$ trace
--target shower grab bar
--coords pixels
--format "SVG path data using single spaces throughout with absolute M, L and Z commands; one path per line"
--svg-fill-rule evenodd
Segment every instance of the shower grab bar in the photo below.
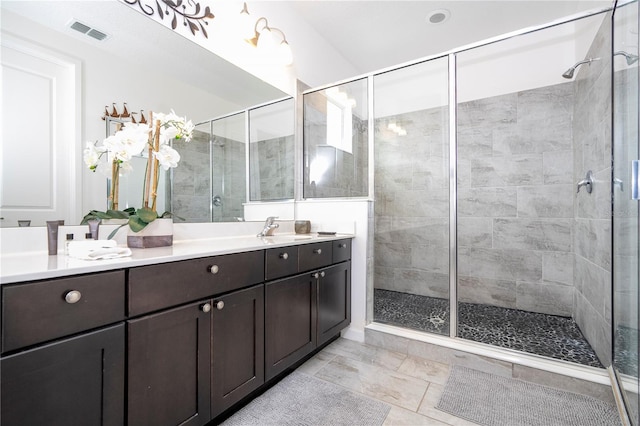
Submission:
M 638 178 L 639 166 L 639 160 L 632 160 L 631 163 L 631 200 L 639 200 Z
M 582 186 L 585 186 L 586 190 L 588 194 L 591 194 L 593 189 L 593 174 L 591 170 L 589 170 L 586 175 L 585 179 L 582 180 L 577 183 L 577 193 L 579 193 Z

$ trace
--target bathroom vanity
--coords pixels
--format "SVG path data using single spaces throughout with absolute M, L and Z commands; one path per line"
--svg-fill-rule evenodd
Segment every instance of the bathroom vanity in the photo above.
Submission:
M 349 324 L 351 315 L 351 236 L 298 239 L 294 236 L 229 239 L 223 249 L 213 249 L 202 241 L 183 252 L 179 244 L 172 248 L 135 250 L 133 258 L 102 262 L 78 261 L 75 266 L 25 273 L 26 281 L 15 275 L 7 281 L 3 276 L 2 295 L 1 419 L 4 425 L 203 425 L 274 382 L 335 337 Z

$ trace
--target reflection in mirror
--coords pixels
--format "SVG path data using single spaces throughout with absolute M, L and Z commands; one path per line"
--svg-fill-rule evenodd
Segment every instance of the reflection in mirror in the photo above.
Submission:
M 200 123 L 196 127 L 193 140 L 189 143 L 177 142 L 173 147 L 182 155 L 181 166 L 173 170 L 172 212 L 188 222 L 201 222 L 206 221 L 219 222 L 242 221 L 244 216 L 243 204 L 246 200 L 246 136 L 245 111 L 232 115 Z
M 294 199 L 294 164 L 295 160 L 294 119 L 294 98 L 289 98 L 249 110 L 250 151 L 249 156 L 250 201 L 256 201 Z
M 143 204 L 144 181 L 148 154 L 144 151 L 137 155 L 133 156 L 126 167 L 120 168 L 120 173 L 117 192 L 117 206 L 113 206 L 111 202 L 112 192 L 112 179 L 110 174 L 111 168 L 108 164 L 103 163 L 98 166 L 98 173 L 107 177 L 107 206 L 104 210 L 113 208 L 117 210 L 124 210 L 128 208 L 140 208 Z M 169 173 L 160 168 L 158 185 L 157 204 L 157 210 L 160 215 L 168 209 L 171 192 L 168 184 L 169 180 Z M 118 118 L 105 117 L 106 131 L 105 137 L 113 135 L 121 129 L 123 125 L 130 121 L 126 119 Z M 102 161 L 106 161 L 106 157 Z
M 368 125 L 367 80 L 361 79 L 325 89 L 304 94 L 304 198 L 355 197 L 368 195 Z
M 66 219 L 67 224 L 78 221 L 90 210 L 104 210 L 107 205 L 105 177 L 91 172 L 82 165 L 81 153 L 87 141 L 101 141 L 105 136 L 104 123 L 100 118 L 106 105 L 128 103 L 131 111 L 175 112 L 197 122 L 282 98 L 284 93 L 144 15 L 137 10 L 117 1 L 2 1 L 0 5 L 1 31 L 0 43 L 4 49 L 10 40 L 19 40 L 21 45 L 13 44 L 21 52 L 26 42 L 46 50 L 42 56 L 49 58 L 49 62 L 66 64 L 69 58 L 79 65 L 71 78 L 70 89 L 58 87 L 45 93 L 66 95 L 52 99 L 31 96 L 36 84 L 16 86 L 11 99 L 13 104 L 24 102 L 24 108 L 15 107 L 15 111 L 27 111 L 28 126 L 11 126 L 19 132 L 25 148 L 37 146 L 35 139 L 24 137 L 28 134 L 43 140 L 48 136 L 69 145 L 50 145 L 52 155 L 40 158 L 44 165 L 68 172 L 69 176 L 55 176 L 49 182 L 66 182 L 58 188 L 47 188 L 46 194 L 55 195 L 55 205 L 65 207 L 66 211 L 47 212 L 48 216 L 37 217 L 32 208 L 27 215 L 21 213 L 14 219 L 33 219 L 31 225 L 43 226 L 45 220 Z M 68 24 L 74 19 L 109 35 L 106 39 L 99 41 L 71 29 Z M 54 204 L 39 194 L 33 194 L 38 201 L 37 210 L 44 211 Z M 71 135 L 49 135 L 50 129 L 69 130 Z M 3 176 L 5 186 L 20 179 Z M 17 220 L 10 220 L 5 226 L 17 226 Z M 52 106 L 43 112 L 35 106 Z M 57 126 L 46 124 L 52 116 Z M 0 59 L 4 66 L 7 56 L 3 53 Z M 244 188 L 237 196 L 246 199 Z M 72 104 L 60 105 L 59 98 Z M 7 117 L 2 121 L 17 123 Z M 24 204 L 20 198 L 11 202 Z M 35 76 L 50 75 L 41 71 Z M 234 219 L 235 213 L 225 216 Z M 25 153 L 16 153 L 21 157 L 26 157 Z M 55 81 L 62 82 L 59 75 Z M 35 115 L 39 120 L 30 119 Z M 0 215 L 5 216 L 5 208 Z

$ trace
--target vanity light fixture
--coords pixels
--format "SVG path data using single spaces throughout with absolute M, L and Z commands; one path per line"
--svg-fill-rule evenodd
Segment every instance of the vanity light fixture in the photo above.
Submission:
M 281 64 L 287 66 L 292 64 L 293 60 L 292 52 L 285 35 L 283 31 L 277 28 L 269 26 L 268 20 L 264 17 L 257 18 L 251 32 L 246 22 L 251 22 L 251 18 L 245 1 L 242 11 L 240 13 L 241 19 L 245 22 L 244 26 L 246 28 L 245 33 L 249 33 L 245 40 L 252 45 L 261 51 L 266 55 L 275 56 Z M 278 43 L 278 35 L 283 39 Z
M 178 15 L 182 17 L 183 25 L 188 26 L 192 34 L 195 36 L 197 31 L 201 31 L 204 37 L 208 39 L 208 35 L 204 25 L 210 24 L 205 20 L 216 18 L 209 6 L 202 7 L 200 3 L 193 0 L 186 1 L 182 0 L 124 0 L 125 3 L 132 6 L 137 4 L 142 12 L 149 16 L 157 14 L 163 21 L 165 17 L 171 18 L 171 29 L 176 30 L 178 21 Z M 155 7 L 149 4 L 147 3 L 155 4 Z

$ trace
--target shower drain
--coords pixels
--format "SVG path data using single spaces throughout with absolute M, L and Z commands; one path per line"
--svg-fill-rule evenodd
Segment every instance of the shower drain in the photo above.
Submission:
M 436 327 L 440 327 L 441 325 L 445 323 L 445 320 L 439 316 L 437 316 L 431 315 L 428 319 L 429 322 Z

